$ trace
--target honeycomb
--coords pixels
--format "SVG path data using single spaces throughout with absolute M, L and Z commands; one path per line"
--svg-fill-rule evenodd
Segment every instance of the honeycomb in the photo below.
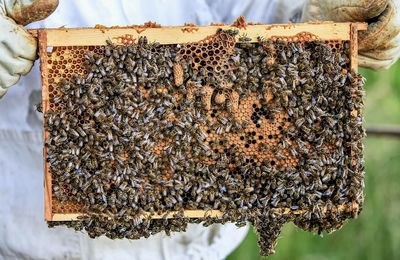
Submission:
M 178 62 L 182 60 L 186 62 L 191 61 L 191 65 L 194 70 L 200 70 L 201 75 L 211 78 L 216 78 L 220 80 L 226 80 L 226 74 L 231 68 L 229 61 L 230 56 L 234 53 L 235 37 L 227 33 L 220 33 L 209 37 L 199 42 L 182 46 L 179 52 L 177 59 Z
M 282 130 L 292 126 L 288 114 L 282 111 L 276 114 L 273 119 L 267 114 L 259 99 L 254 93 L 239 101 L 239 94 L 224 92 L 213 93 L 213 88 L 209 87 L 210 93 L 204 96 L 204 106 L 209 109 L 208 119 L 213 123 L 218 122 L 218 117 L 228 116 L 227 112 L 212 109 L 213 103 L 217 106 L 227 102 L 232 102 L 232 116 L 241 123 L 249 119 L 251 123 L 243 134 L 239 135 L 232 133 L 225 134 L 223 140 L 216 130 L 203 127 L 206 134 L 206 142 L 214 152 L 219 153 L 225 152 L 229 156 L 245 156 L 247 162 L 254 166 L 260 166 L 263 161 L 270 160 L 272 165 L 276 165 L 285 168 L 292 168 L 298 166 L 299 159 L 293 156 L 289 149 L 279 148 L 276 153 L 282 154 L 282 158 L 277 158 L 271 150 L 262 147 L 275 147 L 282 138 Z M 82 76 L 88 73 L 84 65 L 85 53 L 92 51 L 97 54 L 103 54 L 103 46 L 69 46 L 67 47 L 54 47 L 52 52 L 48 52 L 48 87 L 50 100 L 55 100 L 60 97 L 57 87 L 62 80 L 71 80 L 74 74 Z M 226 34 L 226 38 L 213 36 L 199 43 L 189 44 L 183 47 L 179 53 L 183 60 L 193 59 L 192 68 L 204 67 L 204 64 L 211 64 L 207 70 L 207 76 L 219 78 L 223 77 L 229 69 L 229 58 L 232 53 L 235 42 L 234 37 Z M 80 213 L 83 209 L 82 205 L 72 200 L 61 202 L 53 195 L 52 212 L 57 214 Z M 342 47 L 342 42 L 335 41 L 327 43 L 335 50 L 340 51 Z M 64 102 L 50 102 L 49 107 L 54 110 L 60 110 L 59 105 Z M 160 154 L 165 144 L 161 144 L 154 149 L 154 153 Z M 232 154 L 225 151 L 234 146 L 239 149 Z M 175 79 L 182 77 L 182 72 L 174 70 Z M 222 86 L 222 89 L 229 88 L 229 86 Z M 289 147 L 292 141 L 287 140 Z M 271 98 L 269 102 L 275 102 Z M 82 120 L 79 124 L 85 124 Z M 177 86 L 182 84 L 177 82 Z M 278 56 L 274 53 L 273 57 Z M 268 96 L 269 92 L 264 94 Z
M 53 47 L 52 51 L 48 53 L 47 59 L 48 79 L 48 89 L 49 97 L 52 101 L 57 97 L 59 97 L 59 93 L 56 86 L 60 83 L 61 79 L 70 80 L 73 75 L 83 75 L 87 73 L 87 71 L 83 65 L 84 60 L 84 56 L 88 51 L 92 51 L 97 54 L 102 54 L 102 46 L 69 46 L 65 47 L 61 46 L 62 47 Z M 59 109 L 59 104 L 51 101 L 49 105 L 51 109 Z
M 82 157 L 73 145 L 53 156 L 51 148 L 69 141 L 58 137 L 70 132 L 78 138 L 92 134 L 104 134 L 106 121 L 101 122 L 90 110 L 99 111 L 97 105 L 123 111 L 123 103 L 115 94 L 107 97 L 109 104 L 98 101 L 81 108 L 89 91 L 76 89 L 72 85 L 89 87 L 94 78 L 112 83 L 115 88 L 119 82 L 138 83 L 137 91 L 143 99 L 159 101 L 166 97 L 172 102 L 173 112 L 161 115 L 162 124 L 174 126 L 150 139 L 143 133 L 143 140 L 149 141 L 145 159 L 133 152 L 130 147 L 104 145 L 114 155 L 92 169 L 101 169 L 106 164 L 117 169 L 120 165 L 129 164 L 131 159 L 151 162 L 148 174 L 144 174 L 137 191 L 150 209 L 150 218 L 142 223 L 136 218 L 147 209 L 128 211 L 135 224 L 130 233 L 104 231 L 111 238 L 136 238 L 160 231 L 180 231 L 187 222 L 202 222 L 209 223 L 232 221 L 241 226 L 248 220 L 258 227 L 263 254 L 271 253 L 280 228 L 285 222 L 293 221 L 300 227 L 310 230 L 331 230 L 339 228 L 345 219 L 357 215 L 362 203 L 362 150 L 359 138 L 363 133 L 358 124 L 353 131 L 355 137 L 348 136 L 348 127 L 361 118 L 362 102 L 358 76 L 350 76 L 350 42 L 343 40 L 323 41 L 311 33 L 302 32 L 292 36 L 272 36 L 267 40 L 260 37 L 257 43 L 247 41 L 245 36 L 238 36 L 234 30 L 218 30 L 201 41 L 171 46 L 171 51 L 161 50 L 159 44 L 149 45 L 145 38 L 137 39 L 128 34 L 113 39 L 122 47 L 106 44 L 102 46 L 59 46 L 47 50 L 46 55 L 49 106 L 45 114 L 45 129 L 47 137 L 45 143 L 47 169 L 52 181 L 51 213 L 56 214 L 82 214 L 82 221 L 67 224 L 77 229 L 87 228 L 90 236 L 98 237 L 99 226 L 108 221 L 99 213 L 87 203 L 88 195 L 81 197 L 82 190 L 74 188 L 85 186 L 85 180 L 64 175 L 74 166 L 79 175 L 79 167 L 68 161 L 71 156 Z M 311 107 L 318 102 L 332 111 L 339 110 L 340 105 L 330 98 L 321 101 L 309 95 L 319 90 L 307 90 L 308 79 L 303 82 L 294 80 L 295 76 L 300 78 L 317 73 L 321 68 L 328 73 L 331 68 L 326 64 L 318 64 L 317 68 L 293 71 L 290 66 L 302 68 L 295 58 L 306 50 L 311 59 L 323 60 L 324 53 L 336 60 L 341 71 L 330 84 L 343 78 L 354 90 L 345 89 L 346 99 L 342 105 L 351 110 L 352 119 L 341 119 L 350 115 L 337 114 L 320 122 L 311 130 L 307 127 L 317 120 Z M 186 168 L 197 169 L 189 173 L 193 179 L 204 178 L 200 170 L 208 167 L 221 172 L 216 179 L 223 185 L 218 190 L 227 189 L 223 179 L 233 178 L 241 181 L 232 193 L 233 202 L 218 203 L 212 192 L 199 196 L 194 186 L 176 192 L 163 183 L 181 181 Z M 165 69 L 153 70 L 166 77 L 156 80 L 151 75 L 152 67 L 143 60 L 140 74 L 132 80 L 120 73 L 112 79 L 107 78 L 111 65 L 107 58 L 135 52 L 131 46 L 148 46 L 140 55 L 155 57 L 165 63 L 163 56 L 172 57 L 173 63 L 165 65 Z M 188 219 L 179 216 L 149 223 L 152 214 L 166 215 L 164 206 L 170 211 L 203 210 L 205 216 Z M 349 177 L 339 169 L 336 178 L 333 168 L 342 165 L 332 161 L 338 157 L 338 148 L 343 143 L 344 155 L 351 157 L 353 164 L 349 166 L 354 175 Z M 161 195 L 166 206 L 154 205 L 153 192 L 178 194 L 182 201 L 171 204 Z M 110 199 L 112 194 L 119 194 L 117 177 L 111 177 L 102 188 Z M 65 129 L 63 118 L 68 117 L 68 113 L 77 114 L 74 130 Z M 120 218 L 125 209 L 111 207 L 105 206 L 108 217 Z M 218 208 L 223 214 L 222 220 L 207 218 L 207 211 Z M 194 147 L 174 151 L 171 145 L 182 140 Z M 296 96 L 287 90 L 288 82 L 304 92 Z M 310 107 L 300 109 L 292 102 L 294 96 Z M 336 143 L 319 138 L 326 135 L 321 130 L 330 131 Z M 172 155 L 184 157 L 182 166 L 171 162 Z M 348 196 L 339 197 L 344 182 L 354 190 L 342 192 Z M 191 136 L 198 136 L 200 149 L 196 150 Z M 155 161 L 161 169 L 155 176 L 151 169 Z M 264 206 L 251 210 L 252 204 L 263 205 L 267 199 L 269 207 Z M 311 154 L 319 154 L 319 161 L 312 162 Z M 265 197 L 254 199 L 254 189 Z M 315 78 L 316 85 L 326 85 L 322 79 Z M 66 171 L 51 171 L 61 164 Z M 251 64 L 251 70 L 241 64 L 244 56 L 246 64 Z M 322 176 L 314 179 L 316 172 L 320 167 Z M 114 90 L 105 84 L 104 89 L 111 94 Z M 148 113 L 152 114 L 156 109 L 149 104 Z M 347 124 L 336 128 L 338 120 Z M 96 221 L 86 222 L 85 215 Z M 321 167 L 328 167 L 326 177 Z M 323 187 L 323 192 L 317 191 L 316 186 Z M 253 51 L 264 55 L 262 60 Z M 114 66 L 128 66 L 126 62 Z M 146 195 L 149 185 L 152 193 Z M 343 136 L 337 138 L 334 131 Z M 184 132 L 191 127 L 196 130 Z M 324 197 L 332 198 L 334 204 Z M 210 198 L 210 203 L 201 196 Z M 252 64 L 261 64 L 259 68 Z

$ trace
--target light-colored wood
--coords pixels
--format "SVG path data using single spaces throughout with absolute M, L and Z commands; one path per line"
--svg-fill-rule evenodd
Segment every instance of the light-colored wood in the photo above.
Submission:
M 40 61 L 40 66 L 42 82 L 42 107 L 43 111 L 49 111 L 49 101 L 47 69 L 47 32 L 42 30 L 38 32 L 38 38 L 40 43 L 39 47 Z M 44 202 L 45 218 L 48 222 L 52 220 L 52 184 L 51 175 L 48 170 L 49 166 L 46 159 L 47 157 L 47 152 L 44 146 L 43 152 L 44 164 L 44 194 L 45 200 Z M 48 131 L 44 131 L 44 140 L 47 140 L 48 135 Z M 44 117 L 45 113 L 43 113 L 43 122 L 46 122 Z
M 51 220 L 46 219 L 46 221 L 74 221 L 78 220 L 79 217 L 84 215 L 79 213 L 61 214 L 60 214 L 57 213 L 52 215 Z
M 350 27 L 350 39 L 351 37 L 350 44 L 350 69 L 353 71 L 357 72 L 358 70 L 358 30 L 359 26 L 356 24 L 351 24 Z
M 355 23 L 357 26 L 357 30 L 361 31 L 369 29 L 368 28 L 368 23 Z
M 202 210 L 184 210 L 184 217 L 189 218 L 207 218 L 205 217 L 222 218 L 224 213 L 218 210 L 210 210 L 206 211 Z M 76 213 L 72 214 L 53 214 L 52 221 L 75 221 L 84 216 L 83 214 Z M 292 210 L 289 208 L 275 208 L 271 209 L 275 214 L 284 215 L 299 215 L 303 214 L 307 212 L 306 210 Z M 358 211 L 358 204 L 352 202 L 352 206 L 340 205 L 337 207 L 330 210 L 337 213 L 346 212 Z M 166 219 L 174 218 L 174 215 L 179 213 L 175 211 L 172 211 L 167 214 L 155 214 L 150 217 L 153 219 L 159 219 L 168 218 Z M 143 214 L 138 216 L 139 217 L 144 218 L 148 216 L 148 214 Z M 320 210 L 324 213 L 328 211 L 327 207 Z
M 156 41 L 162 44 L 175 44 L 200 41 L 215 33 L 218 28 L 225 29 L 239 29 L 239 35 L 246 34 L 253 42 L 257 41 L 257 37 L 261 36 L 267 39 L 276 36 L 290 37 L 303 32 L 309 32 L 322 40 L 350 40 L 350 28 L 352 23 L 343 23 L 324 22 L 320 23 L 261 25 L 248 25 L 245 29 L 241 29 L 231 26 L 181 26 L 154 28 L 128 27 L 122 28 L 73 28 L 45 29 L 47 32 L 47 42 L 48 46 L 89 46 L 104 45 L 106 40 L 110 40 L 116 42 L 119 37 L 123 37 L 127 35 L 133 39 L 137 39 L 141 36 L 146 36 L 149 41 Z M 357 26 L 358 30 L 362 30 L 365 26 L 361 24 Z M 32 35 L 36 32 L 32 30 Z

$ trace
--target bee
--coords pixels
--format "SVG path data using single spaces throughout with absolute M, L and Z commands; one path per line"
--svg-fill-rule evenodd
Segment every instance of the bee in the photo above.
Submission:
M 251 38 L 248 37 L 247 34 L 244 33 L 238 37 L 238 41 L 241 42 L 246 42 L 251 41 Z
M 89 53 L 85 55 L 87 75 L 75 75 L 70 81 L 64 80 L 58 85 L 59 95 L 50 100 L 61 108 L 45 112 L 45 129 L 49 135 L 45 143 L 48 163 L 53 177 L 53 194 L 64 202 L 68 197 L 83 204 L 87 214 L 75 228 L 85 228 L 92 237 L 104 234 L 111 238 L 125 238 L 135 239 L 164 230 L 168 233 L 184 229 L 189 221 L 183 211 L 189 209 L 219 210 L 225 213 L 221 219 L 206 216 L 189 222 L 199 222 L 204 220 L 206 225 L 229 221 L 235 222 L 240 226 L 250 221 L 262 232 L 260 244 L 264 253 L 271 253 L 282 223 L 292 220 L 305 229 L 322 228 L 336 221 L 340 222 L 354 213 L 345 214 L 341 220 L 326 220 L 325 207 L 362 200 L 362 163 L 360 139 L 363 133 L 360 117 L 350 117 L 350 109 L 361 109 L 362 79 L 347 69 L 346 56 L 332 53 L 324 42 L 294 42 L 274 41 L 258 38 L 259 43 L 254 43 L 244 34 L 234 39 L 238 32 L 219 30 L 216 38 L 221 46 L 232 40 L 236 43 L 232 49 L 225 47 L 226 55 L 213 55 L 203 60 L 199 55 L 215 48 L 213 44 L 195 43 L 176 45 L 163 45 L 149 42 L 142 36 L 135 45 L 114 45 L 109 41 L 99 54 Z M 181 63 L 184 74 L 182 83 L 179 87 L 174 84 L 172 69 L 177 62 Z M 253 129 L 258 124 L 257 134 L 248 139 L 257 143 L 245 149 L 246 140 L 235 142 L 236 138 Z M 258 117 L 251 121 L 246 113 L 249 100 L 259 100 L 258 112 L 250 108 Z M 260 138 L 264 122 L 277 131 L 269 138 Z M 214 67 L 210 70 L 205 67 L 217 57 L 217 65 L 225 71 L 225 76 L 215 74 Z M 156 214 L 163 216 L 160 220 L 150 219 Z M 272 98 L 265 95 L 270 89 Z

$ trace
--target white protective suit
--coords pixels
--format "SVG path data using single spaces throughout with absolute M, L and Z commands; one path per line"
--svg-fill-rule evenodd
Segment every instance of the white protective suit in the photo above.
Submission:
M 43 206 L 43 167 L 41 114 L 34 111 L 34 104 L 39 103 L 41 95 L 39 67 L 37 61 L 31 72 L 20 80 L 16 86 L 7 89 L 16 83 L 20 77 L 29 71 L 35 53 L 33 39 L 24 38 L 22 28 L 16 25 L 12 19 L 18 20 L 22 25 L 33 19 L 18 6 L 28 5 L 33 0 L 0 0 L 0 208 L 0 259 L 175 259 L 223 259 L 241 242 L 247 232 L 247 228 L 238 228 L 232 224 L 216 225 L 206 228 L 200 225 L 190 225 L 186 233 L 177 233 L 168 238 L 163 232 L 150 238 L 133 241 L 127 240 L 111 240 L 107 238 L 90 239 L 86 234 L 73 231 L 64 227 L 49 229 L 44 221 Z M 360 65 L 372 68 L 386 68 L 395 62 L 400 56 L 400 0 L 259 0 L 79 0 L 60 0 L 60 4 L 54 13 L 43 21 L 31 24 L 30 28 L 49 27 L 90 27 L 100 23 L 107 26 L 119 25 L 141 24 L 150 20 L 165 25 L 180 25 L 186 22 L 191 22 L 202 25 L 212 22 L 231 22 L 240 15 L 244 15 L 247 20 L 266 23 L 276 23 L 287 22 L 297 10 L 302 10 L 296 18 L 304 20 L 369 21 L 368 31 L 360 34 Z M 48 4 L 47 0 L 38 0 L 42 6 Z M 46 17 L 41 12 L 34 17 Z
M 90 239 L 86 234 L 63 227 L 49 229 L 44 221 L 43 168 L 41 114 L 34 111 L 34 105 L 40 102 L 41 94 L 41 86 L 38 60 L 31 72 L 20 80 L 18 84 L 10 89 L 0 102 L 0 259 L 172 259 L 223 259 L 240 243 L 247 233 L 248 228 L 237 228 L 234 224 L 216 225 L 206 228 L 201 225 L 190 224 L 186 233 L 175 233 L 170 237 L 160 233 L 147 239 L 135 240 L 111 240 L 105 237 Z M 234 1 L 191 0 L 187 1 L 155 0 L 137 1 L 127 0 L 70 0 L 72 1 L 60 0 L 59 6 L 53 14 L 43 21 L 31 24 L 28 28 L 51 27 L 89 27 L 99 24 L 108 26 L 119 25 L 141 24 L 150 20 L 165 25 L 181 25 L 187 21 L 202 25 L 220 21 L 229 23 L 242 14 L 249 20 L 267 23 L 287 21 L 289 12 L 285 12 L 277 21 L 277 8 L 285 9 L 278 6 L 277 1 L 252 1 L 248 0 Z

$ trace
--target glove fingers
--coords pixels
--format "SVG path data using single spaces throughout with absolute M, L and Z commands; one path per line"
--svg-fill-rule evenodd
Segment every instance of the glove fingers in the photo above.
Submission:
M 0 26 L 1 30 L 0 37 L 0 97 L 4 94 L 7 88 L 17 83 L 21 75 L 27 74 L 30 70 L 36 57 L 37 42 L 30 34 L 25 31 L 23 27 L 16 24 L 12 19 L 0 15 Z
M 15 57 L 11 56 L 13 55 L 9 50 L 0 47 L 0 66 L 10 74 L 14 75 L 15 74 L 26 75 L 30 70 L 32 66 L 34 61 L 29 59 L 27 59 L 20 57 Z
M 17 83 L 21 76 L 22 75 L 26 75 L 31 69 L 33 65 L 33 61 L 19 57 L 19 58 L 12 57 L 10 52 L 0 47 L 0 88 L 6 89 L 13 85 Z
M 379 61 L 392 61 L 394 62 L 399 58 L 400 54 L 400 45 L 397 44 L 390 47 L 391 48 L 377 49 L 368 51 L 360 52 L 360 56 L 366 57 L 372 59 Z M 398 39 L 396 40 L 400 40 L 399 36 Z
M 386 60 L 376 60 L 378 59 L 368 57 L 363 55 L 359 55 L 358 62 L 361 67 L 373 69 L 373 70 L 386 69 L 390 67 L 396 60 L 392 59 Z
M 341 0 L 342 1 L 334 0 L 307 0 L 303 10 L 303 16 L 301 20 L 304 22 L 311 21 L 319 21 L 326 20 L 338 22 L 363 22 L 369 19 L 379 16 L 385 9 L 389 0 L 347 0 L 349 1 Z
M 20 75 L 18 74 L 10 74 L 8 70 L 6 70 L 0 63 L 0 98 L 4 95 L 9 87 L 15 84 L 19 81 L 20 77 Z
M 36 39 L 26 31 L 23 27 L 18 25 L 12 20 L 7 17 L 0 16 L 0 26 L 2 33 L 0 33 L 0 48 L 4 48 L 9 50 L 13 57 L 19 57 L 31 60 L 35 60 L 36 56 L 37 44 Z
M 8 0 L 9 4 L 5 6 L 6 11 L 6 15 L 10 17 L 19 24 L 24 25 L 40 20 L 44 19 L 50 15 L 57 8 L 59 1 L 57 0 L 15 0 L 13 1 L 9 1 Z
M 6 94 L 7 90 L 2 88 L 1 86 L 0 88 L 0 99 Z
M 386 43 L 383 44 L 374 48 L 369 49 L 365 50 L 365 49 L 360 51 L 360 53 L 364 53 L 373 52 L 379 53 L 379 55 L 377 56 L 385 55 L 393 57 L 394 56 L 399 56 L 400 54 L 398 51 L 397 53 L 399 46 L 400 48 L 400 34 L 398 34 L 398 35 Z
M 394 6 L 399 4 L 394 3 L 390 2 L 386 9 L 378 19 L 376 22 L 369 24 L 368 30 L 359 33 L 359 48 L 361 51 L 372 50 L 378 48 L 385 48 L 389 43 L 393 43 L 395 38 L 399 36 L 400 30 L 400 15 L 396 13 L 400 10 L 400 6 Z
M 328 0 L 324 0 L 319 3 L 323 12 L 325 16 L 330 18 L 329 20 L 340 22 L 363 22 L 369 19 L 379 16 L 385 9 L 389 0 L 352 0 L 348 1 Z

